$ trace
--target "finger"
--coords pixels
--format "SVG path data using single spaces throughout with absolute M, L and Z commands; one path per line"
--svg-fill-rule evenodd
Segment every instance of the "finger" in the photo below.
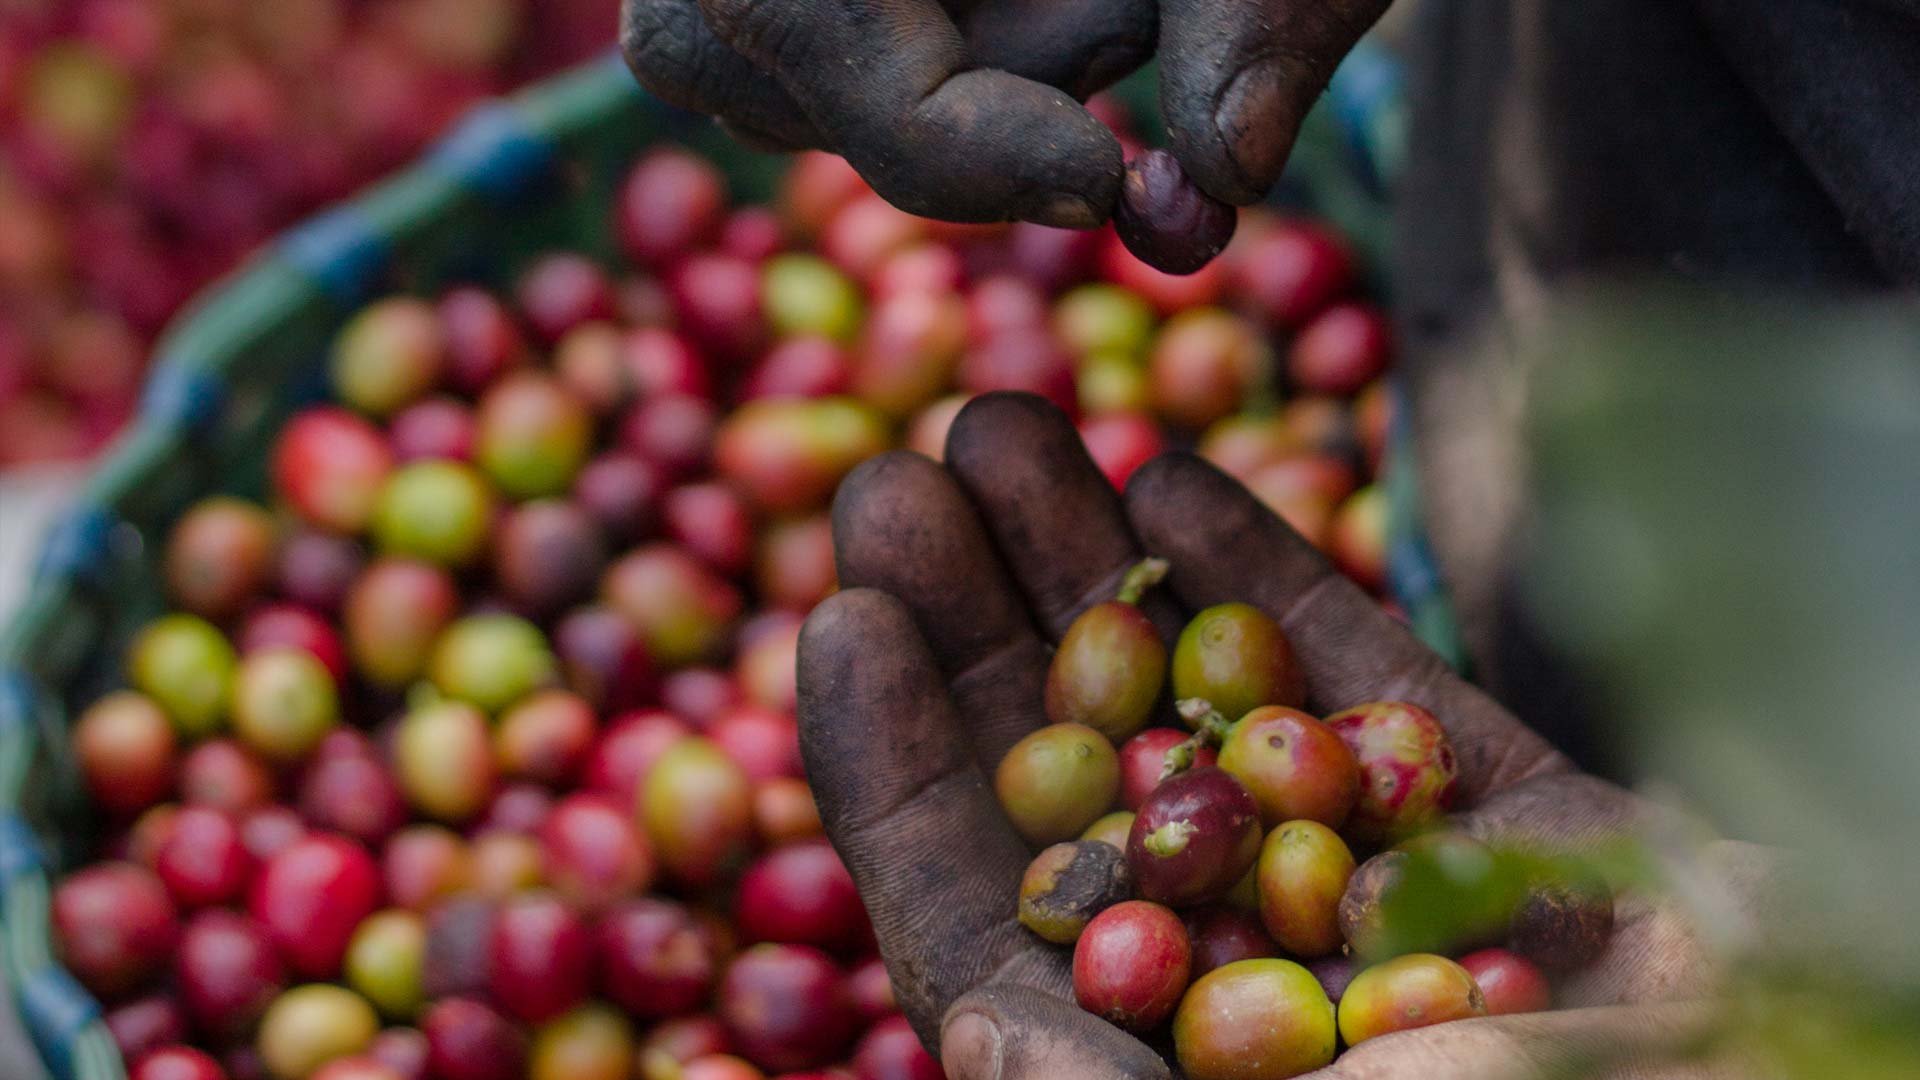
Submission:
M 803 756 L 829 838 L 845 861 L 867 906 L 903 1011 L 931 1046 L 945 1011 L 960 994 L 997 975 L 1061 984 L 1059 974 L 1046 975 L 1042 947 L 1013 920 L 1011 898 L 1030 856 L 998 807 L 945 691 L 944 677 L 906 607 L 883 592 L 858 588 L 841 591 L 820 604 L 804 624 L 798 650 L 799 715 Z
M 774 74 L 827 138 L 880 194 L 909 213 L 958 221 L 993 221 L 1018 218 L 1055 226 L 1090 227 L 1108 218 L 1115 203 L 1122 166 L 1120 146 L 1114 134 L 1061 90 L 1002 71 L 974 67 L 959 29 L 933 0 L 700 0 L 709 25 L 732 47 Z
M 940 1057 L 948 1080 L 1166 1080 L 1171 1074 L 1162 1059 L 1142 1043 L 1063 998 L 1021 987 L 990 986 L 964 996 L 949 1012 L 940 1039 Z
M 1147 555 L 1134 536 L 1119 496 L 1091 459 L 1075 427 L 1058 407 L 1033 394 L 994 392 L 976 397 L 962 409 L 951 427 L 944 460 L 975 506 L 1044 633 L 1057 642 L 1077 615 L 1094 604 L 1113 598 L 1125 573 Z M 1184 622 L 1181 611 L 1165 590 L 1153 590 L 1140 605 L 1170 642 Z
M 1709 1029 L 1713 1013 L 1701 1004 L 1596 1008 L 1464 1020 L 1370 1039 L 1344 1053 L 1335 1064 L 1304 1080 L 1393 1080 L 1416 1076 L 1424 1080 L 1496 1080 L 1548 1076 L 1588 1076 L 1622 1080 L 1713 1080 L 1752 1074 L 1733 1069 L 1733 1063 L 1702 1063 L 1684 1056 Z
M 1048 652 L 1028 618 L 1023 601 L 999 561 L 976 512 L 948 472 L 921 455 L 897 451 L 866 462 L 843 482 L 834 502 L 833 523 L 840 582 L 849 587 L 864 586 L 884 590 L 905 605 L 945 676 L 982 770 L 989 775 L 1009 748 L 1039 725 Z
M 1304 117 L 1325 88 L 1337 64 L 1387 7 L 1389 0 L 1161 0 L 1159 42 L 1161 101 L 1171 147 L 1189 176 L 1208 194 L 1241 206 L 1260 200 L 1278 179 Z
M 621 48 L 631 71 L 650 92 L 676 106 L 723 119 L 731 128 L 748 134 L 752 142 L 768 148 L 793 149 L 824 147 L 821 135 L 803 111 L 771 75 L 759 69 L 719 39 L 708 26 L 695 0 L 624 0 L 621 19 Z
M 1080 101 L 1137 69 L 1153 55 L 1157 28 L 1157 4 L 1147 0 L 983 0 L 959 17 L 970 55 L 978 66 L 998 69 L 1058 88 Z
M 1144 548 L 1171 561 L 1170 583 L 1180 599 L 1194 609 L 1234 600 L 1255 604 L 1279 621 L 1290 639 L 1305 671 L 1310 703 L 1321 715 L 1370 700 L 1407 700 L 1431 710 L 1447 729 L 1458 761 L 1460 803 L 1474 806 L 1488 793 L 1534 776 L 1569 770 L 1566 760 L 1485 694 L 1462 679 L 1297 534 L 1233 480 L 1192 454 L 1164 454 L 1136 472 L 1124 494 L 1129 517 Z

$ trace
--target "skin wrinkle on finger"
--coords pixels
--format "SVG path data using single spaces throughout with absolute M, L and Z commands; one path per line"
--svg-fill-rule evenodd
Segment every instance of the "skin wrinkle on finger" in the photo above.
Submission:
M 1042 723 L 1042 691 L 1049 657 L 974 508 L 947 471 L 921 455 L 895 451 L 860 466 L 842 485 L 832 510 L 840 580 L 844 586 L 879 588 L 903 602 L 946 678 L 977 762 L 988 776 L 1008 748 Z
M 1656 1008 L 1629 1006 L 1590 1008 L 1459 1021 L 1380 1037 L 1349 1050 L 1332 1067 L 1312 1074 L 1304 1080 L 1397 1080 L 1414 1075 L 1424 1080 L 1518 1080 L 1557 1073 L 1585 1062 L 1613 1066 L 1598 1074 L 1616 1080 L 1653 1080 L 1656 1076 L 1702 1080 L 1722 1074 L 1689 1067 L 1677 1071 L 1666 1064 L 1672 1054 L 1685 1048 L 1711 1021 L 1711 1010 L 1702 1004 L 1669 1003 Z
M 875 933 L 895 979 L 903 1009 L 926 1036 L 954 998 L 1004 968 L 1009 957 L 1041 946 L 1015 922 L 1009 900 L 1030 855 L 1003 816 L 985 778 L 975 766 L 931 654 L 900 601 L 870 589 L 853 589 L 823 601 L 803 629 L 799 655 L 802 752 L 809 776 L 815 779 L 822 819 L 872 914 Z
M 722 40 L 774 75 L 826 137 L 882 196 L 908 212 L 960 221 L 992 221 L 1020 217 L 1052 225 L 1090 227 L 1106 219 L 1116 199 L 1122 165 L 1117 137 L 1069 96 L 1050 86 L 975 64 L 954 21 L 933 0 L 700 0 L 708 23 Z
M 1151 58 L 1157 35 L 1158 5 L 1148 0 L 979 0 L 957 16 L 974 64 L 995 68 L 1056 87 L 1082 100 L 1136 69 Z
M 1071 1000 L 1005 984 L 983 987 L 955 1003 L 940 1043 L 948 1075 L 956 1080 L 1169 1080 L 1167 1063 L 1146 1045 L 1077 1007 Z M 969 1031 L 959 1023 L 966 1016 L 989 1020 L 998 1037 L 972 1044 L 952 1036 Z
M 823 146 L 822 137 L 802 110 L 770 74 L 763 72 L 713 34 L 694 0 L 625 0 L 621 13 L 620 46 L 631 72 L 650 92 L 680 107 L 713 115 L 753 134 L 758 141 L 790 148 Z
M 1112 598 L 1124 574 L 1147 555 L 1135 537 L 1118 494 L 1092 461 L 1076 429 L 1060 409 L 1032 395 L 1000 392 L 978 396 L 955 417 L 945 453 L 949 469 L 979 513 L 998 553 L 1050 641 L 1057 642 L 1075 618 L 1093 604 Z M 1185 617 L 1165 589 L 1149 591 L 1141 606 L 1168 642 L 1176 636 Z

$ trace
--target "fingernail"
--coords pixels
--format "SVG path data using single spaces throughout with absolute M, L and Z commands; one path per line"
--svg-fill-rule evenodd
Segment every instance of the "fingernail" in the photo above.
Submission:
M 1096 227 L 1104 220 L 1104 216 L 1097 212 L 1090 201 L 1080 196 L 1067 193 L 1054 193 L 1042 197 L 1031 212 L 1026 216 L 1029 221 L 1039 224 L 1062 228 L 1089 229 Z
M 1286 124 L 1281 75 L 1268 60 L 1245 67 L 1224 92 L 1214 115 L 1215 129 L 1241 178 L 1256 193 L 1264 191 L 1277 180 L 1292 142 L 1292 125 Z
M 946 1026 L 942 1036 L 941 1059 L 953 1080 L 999 1080 L 1002 1066 L 1002 1036 L 996 1024 L 978 1012 L 967 1012 L 954 1017 Z

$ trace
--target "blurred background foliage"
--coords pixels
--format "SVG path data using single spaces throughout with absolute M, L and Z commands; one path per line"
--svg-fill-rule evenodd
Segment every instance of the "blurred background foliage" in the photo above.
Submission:
M 1728 963 L 1724 1039 L 1789 1077 L 1920 1077 L 1920 786 L 1920 456 L 1920 303 L 1839 299 L 1823 303 L 1797 293 L 1733 295 L 1681 287 L 1595 286 L 1563 304 L 1531 340 L 1533 517 L 1523 552 L 1532 606 L 1611 715 L 1612 753 L 1641 788 L 1705 814 L 1719 833 L 1791 851 L 1781 919 L 1753 936 L 1678 864 L 1669 880 Z

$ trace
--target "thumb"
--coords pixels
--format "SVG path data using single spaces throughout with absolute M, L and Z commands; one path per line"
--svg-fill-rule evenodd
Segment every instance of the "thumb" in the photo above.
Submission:
M 948 1080 L 1169 1080 L 1171 1074 L 1165 1062 L 1146 1045 L 1068 1001 L 1039 990 L 1013 985 L 997 985 L 977 989 L 958 999 L 948 1012 L 943 1025 L 940 1056 Z

